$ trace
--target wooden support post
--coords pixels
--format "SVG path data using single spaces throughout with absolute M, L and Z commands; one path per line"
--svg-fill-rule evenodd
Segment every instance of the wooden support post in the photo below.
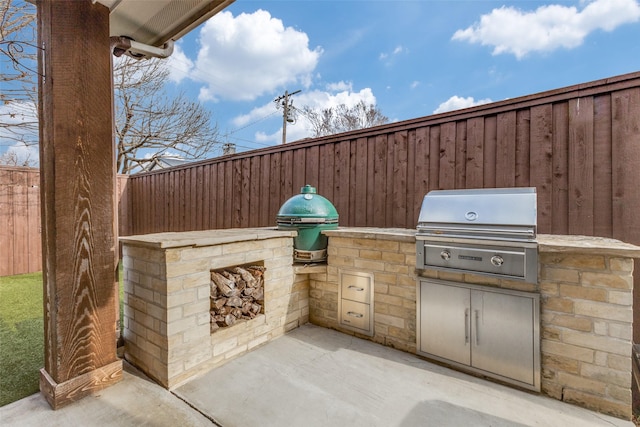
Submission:
M 111 53 L 109 46 L 109 10 L 88 0 L 39 0 L 38 5 L 39 44 L 43 49 L 38 59 L 40 76 L 39 91 L 41 197 L 45 328 L 45 367 L 41 370 L 40 389 L 52 408 L 56 409 L 121 380 L 123 362 L 116 357 L 117 269 L 115 179 Z

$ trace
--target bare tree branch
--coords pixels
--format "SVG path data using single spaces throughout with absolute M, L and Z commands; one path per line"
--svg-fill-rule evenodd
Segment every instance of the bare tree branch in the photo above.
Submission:
M 122 173 L 132 173 L 162 155 L 169 154 L 188 160 L 200 159 L 221 150 L 221 145 L 216 141 L 218 133 L 217 126 L 211 123 L 211 113 L 199 104 L 191 101 L 182 92 L 175 96 L 168 94 L 165 83 L 168 79 L 169 73 L 166 63 L 160 60 L 147 60 L 137 61 L 127 57 L 114 60 L 115 135 L 117 155 L 117 172 Z M 24 0 L 0 0 L 0 70 L 0 81 L 2 88 L 0 95 L 0 146 L 10 146 L 22 150 L 38 144 L 37 90 L 37 42 L 35 23 L 35 7 Z M 0 157 L 0 163 L 13 161 L 15 153 Z
M 387 123 L 390 119 L 383 115 L 379 108 L 372 104 L 367 105 L 364 101 L 361 101 L 351 108 L 344 104 L 333 107 L 322 109 L 316 109 L 306 106 L 298 110 L 307 120 L 310 124 L 313 137 L 317 137 L 335 134 L 345 132 L 352 130 L 367 128 Z
M 19 156 L 16 151 L 8 151 L 0 155 L 0 165 L 14 166 L 29 167 L 33 167 L 37 164 L 31 157 L 31 153 L 27 152 L 25 156 Z
M 37 145 L 38 140 L 37 97 L 36 78 L 37 70 L 37 40 L 35 26 L 35 6 L 22 0 L 3 0 L 0 4 L 0 73 L 0 82 L 2 86 L 0 93 L 0 140 L 4 140 L 10 144 L 24 145 L 28 146 Z
M 219 147 L 217 126 L 211 124 L 211 114 L 199 104 L 190 100 L 182 93 L 172 97 L 166 95 L 163 82 L 168 79 L 169 71 L 163 61 L 155 59 L 139 61 L 126 57 L 117 62 L 114 67 L 114 87 L 116 98 L 116 136 L 118 149 L 117 170 L 121 173 L 129 173 L 166 154 L 177 155 L 186 160 L 194 160 L 203 157 Z
M 0 82 L 31 80 L 28 74 L 35 74 L 36 48 L 35 7 L 23 0 L 4 0 L 0 5 L 0 53 L 8 58 L 10 62 L 3 69 Z M 34 83 L 28 81 L 30 86 Z M 10 63 L 12 70 L 8 67 Z

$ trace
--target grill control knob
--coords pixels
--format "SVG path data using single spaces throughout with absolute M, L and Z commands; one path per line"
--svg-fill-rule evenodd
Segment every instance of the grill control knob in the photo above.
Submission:
M 492 256 L 490 261 L 494 266 L 499 267 L 504 263 L 504 260 L 502 256 L 498 255 L 493 255 L 495 256 Z
M 448 250 L 445 250 L 441 251 L 440 255 L 443 260 L 449 260 L 451 257 L 451 252 Z

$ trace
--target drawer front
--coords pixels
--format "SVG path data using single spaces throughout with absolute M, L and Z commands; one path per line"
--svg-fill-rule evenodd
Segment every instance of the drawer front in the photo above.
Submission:
M 369 332 L 371 327 L 370 322 L 370 305 L 362 303 L 345 300 L 341 300 L 341 324 L 348 327 L 360 329 L 365 332 Z
M 371 303 L 372 285 L 372 274 L 365 273 L 342 271 L 340 275 L 341 285 L 341 298 L 368 304 Z

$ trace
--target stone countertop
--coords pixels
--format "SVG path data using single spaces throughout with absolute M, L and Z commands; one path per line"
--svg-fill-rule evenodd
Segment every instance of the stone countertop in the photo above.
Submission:
M 341 227 L 331 230 L 323 230 L 322 234 L 331 237 L 341 237 L 366 239 L 389 240 L 415 243 L 415 239 L 416 229 L 388 228 L 359 227 Z
M 267 227 L 265 228 L 246 228 L 181 232 L 169 232 L 129 236 L 124 236 L 119 239 L 122 243 L 139 246 L 158 248 L 199 247 L 246 241 L 260 240 L 285 237 L 294 237 L 298 234 L 296 230 L 279 230 L 274 227 Z
M 539 247 L 539 252 L 567 252 L 589 254 L 616 255 L 624 256 L 634 258 L 640 258 L 640 247 L 614 239 L 601 237 L 574 235 L 554 235 L 540 234 L 537 239 Z
M 170 232 L 120 237 L 121 242 L 137 246 L 144 246 L 158 248 L 167 248 L 209 246 L 228 243 L 284 237 L 295 237 L 298 233 L 294 230 L 279 230 L 273 226 L 263 228 L 247 228 L 178 232 Z M 558 253 L 567 252 L 590 254 L 617 255 L 640 259 L 640 247 L 614 239 L 599 237 L 575 235 L 557 235 L 539 234 L 537 238 L 539 252 L 554 252 Z M 340 227 L 333 230 L 323 230 L 323 234 L 330 237 L 338 237 L 386 240 L 415 243 L 416 229 L 361 227 Z
M 640 259 L 640 247 L 614 239 L 590 236 L 572 235 L 557 235 L 539 234 L 537 238 L 539 252 L 567 252 L 591 254 L 597 253 L 605 255 L 617 255 Z M 334 230 L 323 230 L 326 236 L 368 239 L 391 240 L 407 242 L 415 242 L 416 229 L 384 228 L 358 227 L 340 227 Z

